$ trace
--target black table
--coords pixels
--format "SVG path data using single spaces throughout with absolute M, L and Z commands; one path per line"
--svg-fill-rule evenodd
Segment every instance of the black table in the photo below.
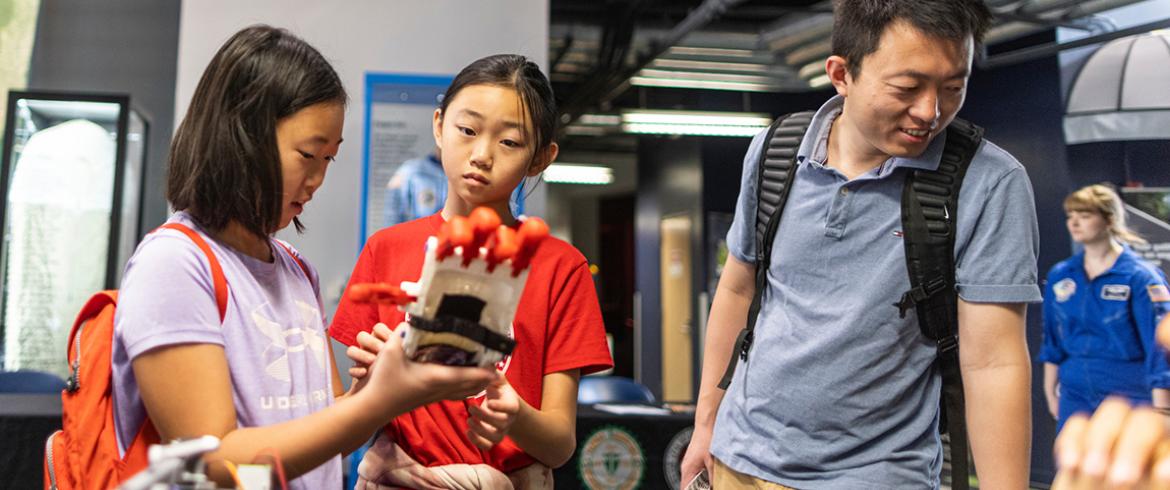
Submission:
M 626 490 L 635 488 L 656 489 L 678 489 L 679 464 L 690 439 L 694 414 L 683 410 L 659 415 L 638 413 L 620 414 L 597 409 L 606 405 L 590 406 L 584 405 L 578 407 L 577 424 L 577 448 L 571 460 L 554 472 L 555 489 L 562 489 Z

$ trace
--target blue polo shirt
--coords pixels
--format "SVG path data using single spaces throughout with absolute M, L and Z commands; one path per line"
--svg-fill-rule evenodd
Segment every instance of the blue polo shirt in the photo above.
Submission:
M 874 170 L 851 181 L 825 164 L 830 126 L 842 110 L 843 99 L 835 96 L 818 110 L 798 152 L 797 174 L 773 244 L 771 263 L 751 354 L 736 372 L 718 413 L 710 452 L 734 470 L 791 487 L 825 489 L 938 488 L 942 461 L 938 409 L 940 378 L 931 368 L 936 356 L 936 344 L 922 335 L 914 311 L 901 318 L 895 304 L 909 287 L 901 235 L 901 196 L 905 173 L 911 169 L 937 169 L 945 142 L 945 133 L 936 138 L 919 158 L 891 158 Z M 1036 266 L 1038 238 L 1033 195 L 1025 170 L 1010 154 L 985 140 L 970 166 L 959 198 L 955 255 L 958 294 L 965 302 L 1039 302 Z M 739 199 L 728 241 L 729 251 L 739 260 L 754 264 L 757 166 L 764 139 L 762 134 L 754 139 L 745 158 Z
M 1044 338 L 1039 361 L 1058 365 L 1061 388 L 1061 412 L 1091 411 L 1109 394 L 1122 394 L 1139 401 L 1149 401 L 1152 388 L 1170 388 L 1170 371 L 1165 352 L 1154 340 L 1156 325 L 1170 310 L 1170 296 L 1162 272 L 1125 247 L 1109 270 L 1090 281 L 1084 272 L 1084 253 L 1079 253 L 1055 265 L 1047 276 L 1044 305 Z M 1084 400 L 1084 406 L 1065 408 L 1066 401 Z

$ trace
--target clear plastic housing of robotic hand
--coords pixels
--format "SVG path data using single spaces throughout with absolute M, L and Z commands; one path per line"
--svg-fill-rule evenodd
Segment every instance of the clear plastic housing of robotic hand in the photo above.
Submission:
M 377 283 L 351 285 L 347 294 L 354 302 L 395 304 L 407 314 L 408 327 L 404 337 L 404 351 L 413 360 L 451 365 L 488 367 L 498 363 L 511 353 L 515 345 L 512 328 L 517 306 L 525 286 L 532 257 L 540 244 L 548 235 L 548 226 L 538 218 L 522 218 L 518 228 L 504 226 L 494 210 L 482 207 L 474 210 L 469 217 L 455 217 L 443 224 L 438 236 L 428 237 L 421 276 L 417 282 L 404 282 L 399 286 Z

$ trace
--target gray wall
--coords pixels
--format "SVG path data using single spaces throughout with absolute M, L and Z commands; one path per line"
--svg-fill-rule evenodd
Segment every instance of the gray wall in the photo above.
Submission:
M 180 0 L 105 0 L 98 2 L 79 0 L 42 0 L 29 71 L 28 90 L 41 90 L 129 94 L 132 103 L 150 122 L 147 155 L 142 223 L 146 231 L 165 221 L 167 207 L 163 195 L 167 152 L 173 130 L 175 82 L 180 10 Z

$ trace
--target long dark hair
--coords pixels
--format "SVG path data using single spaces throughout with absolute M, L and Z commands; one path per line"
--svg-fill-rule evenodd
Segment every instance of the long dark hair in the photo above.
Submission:
M 286 30 L 263 25 L 254 25 L 237 32 L 217 52 L 207 67 L 193 95 L 187 112 L 174 136 L 170 150 L 166 192 L 168 200 L 176 210 L 187 210 L 201 226 L 214 231 L 222 230 L 232 219 L 260 237 L 276 232 L 282 209 L 283 179 L 275 129 L 279 120 L 307 107 L 324 102 L 346 103 L 347 95 L 335 70 L 315 48 Z M 304 225 L 293 219 L 299 233 Z
M 557 124 L 557 108 L 551 85 L 537 64 L 523 56 L 514 54 L 497 54 L 478 59 L 461 70 L 456 76 L 446 91 L 439 108 L 441 115 L 445 115 L 448 105 L 462 89 L 468 86 L 484 84 L 512 88 L 518 93 L 532 127 L 533 134 L 527 135 L 534 143 L 530 164 L 537 161 L 545 150 L 552 144 Z

